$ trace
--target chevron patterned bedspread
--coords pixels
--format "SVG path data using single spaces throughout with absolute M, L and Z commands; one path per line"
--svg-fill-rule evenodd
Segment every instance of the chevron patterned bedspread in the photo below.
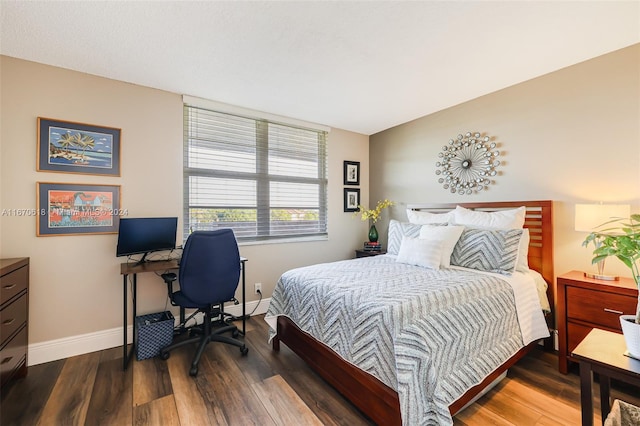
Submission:
M 524 346 L 520 330 L 511 286 L 499 277 L 460 270 L 443 269 L 439 271 L 397 263 L 393 256 L 377 256 L 297 268 L 284 273 L 276 285 L 265 320 L 273 327 L 273 319 L 280 315 L 287 315 L 303 330 L 324 343 L 346 360 L 371 374 L 398 392 L 403 425 L 451 425 L 452 421 L 448 406 L 489 374 Z M 276 334 L 272 327 L 271 338 Z

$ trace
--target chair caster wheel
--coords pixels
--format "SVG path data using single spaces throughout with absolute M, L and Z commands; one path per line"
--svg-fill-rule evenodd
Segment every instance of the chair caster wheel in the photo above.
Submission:
M 239 332 L 236 328 L 234 331 L 233 329 L 232 336 L 233 338 L 237 338 L 239 336 Z
M 170 352 L 161 352 L 160 354 L 160 358 L 163 360 L 165 360 L 169 359 L 170 355 Z
M 192 366 L 189 372 L 189 375 L 193 377 L 196 377 L 198 373 L 198 367 L 196 367 Z
M 243 356 L 247 355 L 249 350 L 248 347 L 247 347 L 243 345 L 244 346 L 240 347 L 240 351 Z

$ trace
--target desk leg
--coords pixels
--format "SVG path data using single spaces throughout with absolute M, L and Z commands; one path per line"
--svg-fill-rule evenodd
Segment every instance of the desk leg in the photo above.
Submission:
M 133 356 L 133 354 L 137 346 L 137 328 L 136 324 L 137 308 L 137 274 L 134 273 L 133 276 L 132 302 L 132 323 L 133 321 L 132 328 L 133 332 L 132 339 L 132 346 L 128 356 L 127 363 Z
M 136 346 L 137 327 L 136 326 L 135 320 L 137 308 L 137 276 L 134 272 L 133 276 L 132 293 L 133 326 L 132 346 L 130 351 L 127 350 L 128 344 L 128 336 L 127 329 L 128 331 L 127 318 L 128 308 L 127 304 L 128 300 L 127 293 L 127 274 L 124 275 L 123 282 L 123 310 L 124 308 L 123 318 L 123 372 L 127 369 L 129 361 L 132 356 Z
M 124 273 L 123 278 L 123 329 L 123 370 L 124 372 L 127 368 L 128 355 L 127 346 L 127 302 L 127 279 L 128 275 Z
M 242 301 L 243 299 L 242 306 L 242 332 L 243 336 L 245 335 L 246 315 L 246 287 L 245 266 L 245 262 L 242 262 Z
M 601 410 L 601 415 L 603 424 L 610 411 L 610 378 L 601 373 L 599 374 L 600 386 Z
M 590 363 L 580 362 L 580 379 L 581 399 L 582 421 L 582 426 L 593 426 L 593 403 L 592 392 L 593 374 Z

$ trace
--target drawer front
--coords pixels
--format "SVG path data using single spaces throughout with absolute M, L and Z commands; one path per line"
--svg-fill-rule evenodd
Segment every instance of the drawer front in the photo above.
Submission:
M 567 317 L 570 319 L 576 319 L 620 331 L 621 329 L 619 317 L 622 314 L 635 314 L 636 306 L 638 302 L 637 298 L 629 296 L 575 287 L 567 287 Z
M 5 341 L 23 325 L 27 320 L 27 299 L 26 292 L 23 296 L 16 300 L 6 307 L 0 312 L 0 347 L 4 346 Z
M 28 276 L 28 266 L 25 266 L 0 277 L 0 304 L 4 303 L 22 291 L 27 288 Z
M 4 385 L 12 375 L 15 369 L 26 359 L 27 343 L 27 330 L 26 327 L 11 340 L 0 352 L 0 385 Z

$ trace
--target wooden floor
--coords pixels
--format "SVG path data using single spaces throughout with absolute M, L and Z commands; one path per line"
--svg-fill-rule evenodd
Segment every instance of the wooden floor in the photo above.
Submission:
M 193 351 L 191 347 L 184 347 L 175 351 L 167 361 L 156 359 L 133 361 L 126 373 L 122 371 L 121 348 L 115 348 L 30 367 L 28 376 L 13 383 L 1 393 L 0 420 L 1 425 L 208 425 L 362 425 L 371 424 L 363 415 L 313 372 L 283 344 L 280 353 L 273 352 L 267 342 L 267 326 L 261 314 L 247 321 L 246 342 L 249 348 L 248 356 L 241 356 L 237 348 L 221 344 L 210 344 L 202 357 L 198 378 L 187 375 Z M 536 350 L 511 368 L 507 377 L 497 387 L 454 418 L 454 425 L 580 425 L 579 389 L 577 373 L 562 375 L 558 373 L 556 355 Z M 625 388 L 615 382 L 613 396 L 640 405 L 639 389 Z

